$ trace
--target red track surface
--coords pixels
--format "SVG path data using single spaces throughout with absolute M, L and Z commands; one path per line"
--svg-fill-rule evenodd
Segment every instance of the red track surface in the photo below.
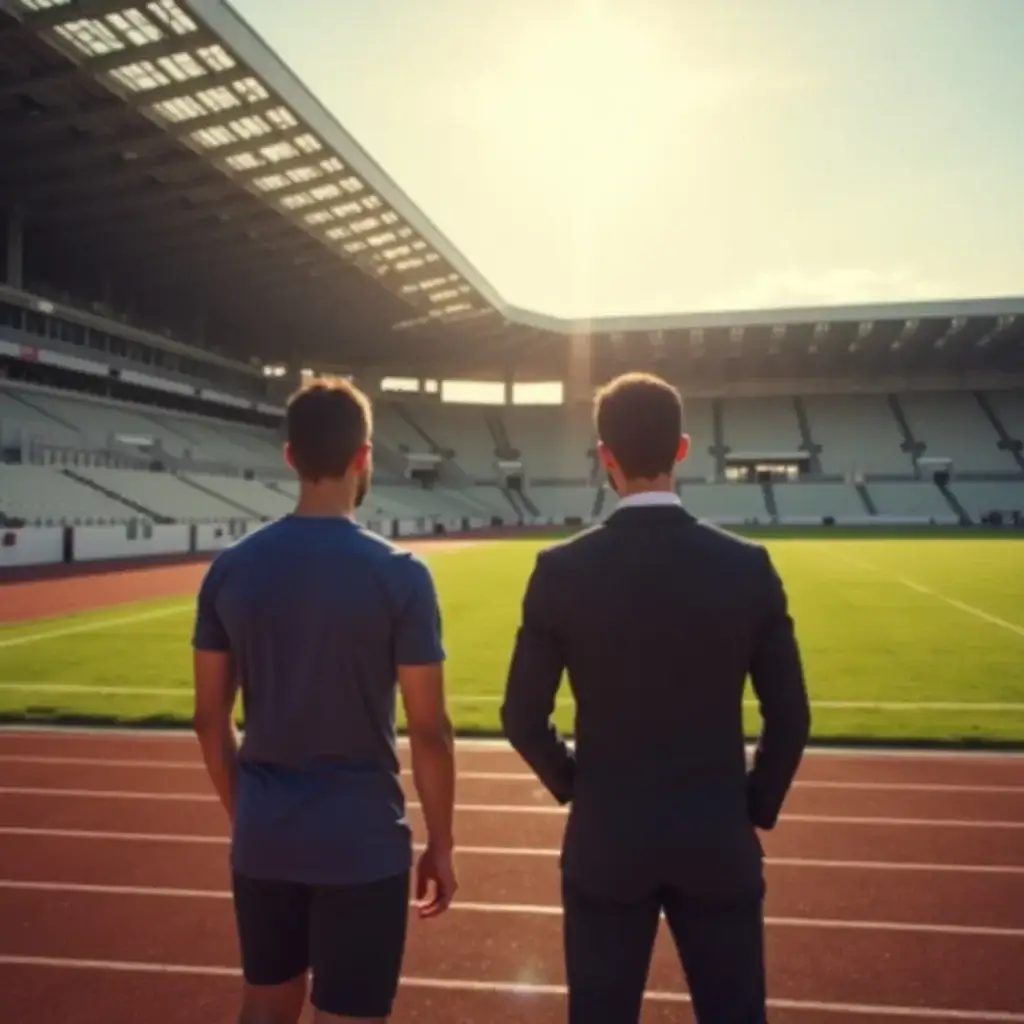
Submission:
M 1024 1020 L 1024 757 L 809 754 L 778 831 L 764 838 L 768 859 L 768 956 L 774 1022 Z M 50 1024 L 54 1021 L 166 1024 L 233 1019 L 238 988 L 236 943 L 227 885 L 226 825 L 189 738 L 77 733 L 0 732 L 0 978 L 5 1024 Z M 563 819 L 510 751 L 461 746 L 458 826 L 462 888 L 457 908 L 435 923 L 412 922 L 397 1023 L 564 1021 L 564 999 L 556 990 L 508 991 L 511 984 L 562 985 L 556 855 Z M 662 936 L 652 967 L 645 1023 L 689 1020 L 687 1005 L 663 1000 L 686 991 L 674 953 Z

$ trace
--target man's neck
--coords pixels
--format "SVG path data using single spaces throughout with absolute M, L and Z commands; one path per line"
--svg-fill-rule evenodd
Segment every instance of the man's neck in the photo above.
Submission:
M 659 494 L 675 492 L 673 481 L 671 477 L 661 477 L 656 479 L 627 481 L 625 487 L 619 494 L 619 498 L 634 497 L 644 494 Z
M 309 518 L 352 518 L 355 511 L 353 496 L 347 493 L 347 489 L 323 488 L 316 485 L 302 485 L 294 515 Z

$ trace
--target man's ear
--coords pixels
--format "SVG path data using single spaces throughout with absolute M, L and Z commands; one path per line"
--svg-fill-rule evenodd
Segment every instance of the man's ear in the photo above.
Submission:
M 357 472 L 361 472 L 366 469 L 369 462 L 372 449 L 372 446 L 368 441 L 358 449 L 353 457 L 351 464 L 351 468 Z
M 296 469 L 294 460 L 291 449 L 290 444 L 286 442 L 283 446 L 283 455 L 285 463 L 290 469 L 294 470 Z
M 597 446 L 597 452 L 599 460 L 604 468 L 609 471 L 616 468 L 616 460 L 608 447 L 599 442 Z
M 691 442 L 690 436 L 685 434 L 680 437 L 679 444 L 676 455 L 676 464 L 683 462 L 689 454 Z

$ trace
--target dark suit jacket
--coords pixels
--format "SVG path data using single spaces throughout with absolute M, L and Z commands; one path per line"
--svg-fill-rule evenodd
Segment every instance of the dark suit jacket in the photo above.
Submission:
M 562 857 L 562 871 L 593 892 L 637 896 L 668 883 L 704 898 L 729 900 L 762 891 L 762 849 L 754 828 L 773 828 L 808 739 L 810 714 L 800 657 L 783 585 L 765 549 L 698 521 L 678 506 L 640 506 L 618 510 L 603 524 L 540 554 L 528 585 L 502 709 L 502 722 L 508 739 L 560 803 L 571 804 Z M 752 767 L 748 772 L 742 725 L 742 700 L 748 674 L 761 707 L 763 729 Z M 576 700 L 575 752 L 559 735 L 550 721 L 564 669 Z

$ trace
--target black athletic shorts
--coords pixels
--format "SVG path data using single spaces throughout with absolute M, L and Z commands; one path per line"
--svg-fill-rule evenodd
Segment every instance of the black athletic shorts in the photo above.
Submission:
M 233 879 L 234 901 L 244 978 L 252 986 L 282 985 L 312 969 L 312 1004 L 322 1012 L 357 1018 L 388 1018 L 397 992 L 404 953 L 410 896 L 409 872 L 377 882 L 355 886 L 311 886 L 250 878 L 235 873 Z

